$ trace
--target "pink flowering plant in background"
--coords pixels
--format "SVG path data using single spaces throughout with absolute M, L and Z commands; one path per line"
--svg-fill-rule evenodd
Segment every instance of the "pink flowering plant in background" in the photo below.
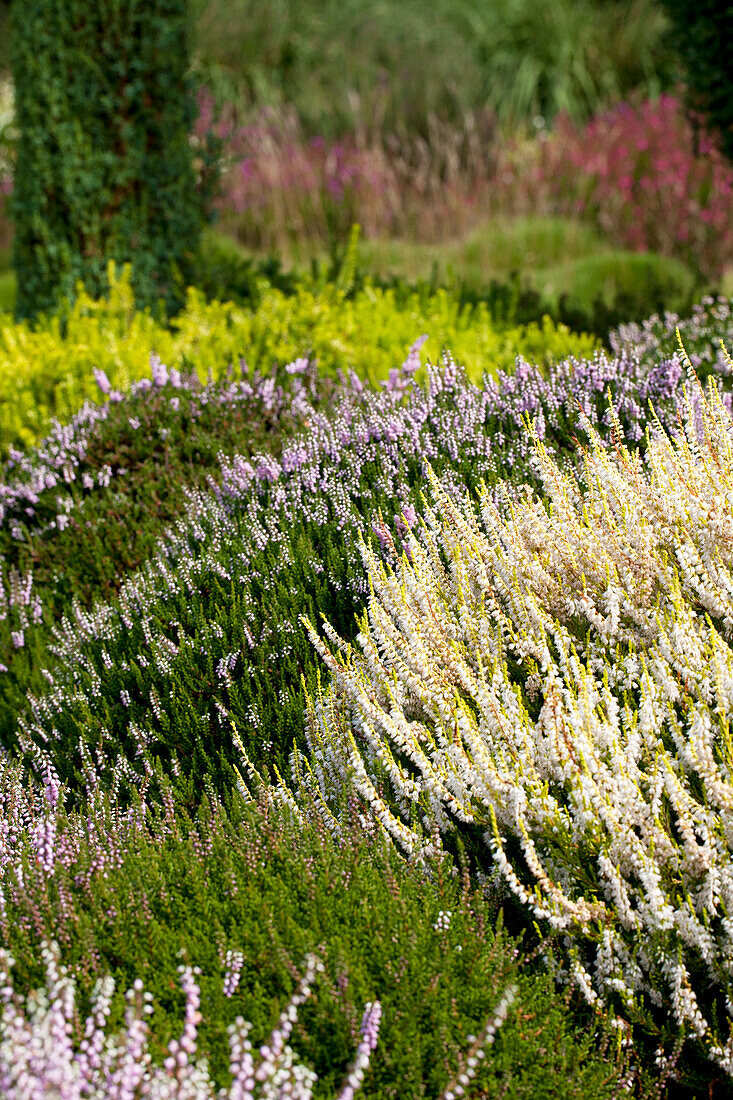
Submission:
M 443 239 L 471 224 L 482 203 L 488 208 L 494 165 L 495 119 L 488 111 L 484 116 L 467 115 L 460 127 L 432 117 L 425 138 L 406 132 L 375 137 L 359 126 L 336 142 L 318 134 L 308 137 L 294 111 L 264 108 L 242 120 L 230 103 L 217 107 L 211 94 L 203 89 L 199 96 L 199 115 L 191 142 L 203 148 L 210 133 L 222 144 L 222 173 L 216 207 L 221 222 L 250 248 L 289 249 L 294 243 L 323 244 L 346 237 L 353 223 L 361 224 L 367 238 L 412 233 L 427 239 Z
M 624 247 L 640 251 L 653 251 L 685 261 L 704 279 L 715 279 L 733 258 L 733 172 L 712 137 L 686 114 L 679 99 L 665 94 L 657 100 L 646 100 L 636 105 L 625 103 L 592 119 L 582 127 L 559 115 L 552 130 L 510 149 L 498 175 L 501 187 L 500 203 L 588 219 Z
M 221 218 L 233 222 L 238 236 L 252 247 L 283 248 L 298 240 L 328 240 L 332 235 L 345 236 L 355 221 L 370 223 L 369 211 L 393 184 L 386 162 L 371 149 L 360 148 L 353 138 L 329 143 L 319 136 L 306 140 L 295 113 L 263 109 L 243 124 L 229 104 L 217 111 L 212 97 L 203 90 L 199 96 L 199 115 L 192 140 L 201 145 L 212 130 L 223 143 L 222 174 L 216 207 Z

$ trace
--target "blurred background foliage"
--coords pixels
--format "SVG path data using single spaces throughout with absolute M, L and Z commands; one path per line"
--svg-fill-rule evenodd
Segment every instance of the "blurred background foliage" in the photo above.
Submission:
M 579 331 L 592 330 L 603 339 L 614 325 L 667 308 L 683 312 L 704 293 L 726 292 L 733 284 L 733 169 L 725 159 L 726 67 L 713 56 L 700 66 L 700 53 L 729 16 L 719 5 L 689 5 L 670 0 L 436 0 L 428 13 L 418 0 L 274 0 L 266 6 L 250 0 L 190 0 L 192 75 L 198 87 L 198 119 L 191 137 L 196 171 L 202 172 L 211 139 L 221 142 L 219 191 L 213 205 L 214 229 L 204 233 L 197 266 L 188 276 L 211 297 L 247 299 L 254 277 L 274 278 L 280 289 L 312 270 L 336 271 L 354 223 L 361 226 L 355 283 L 448 285 L 463 301 L 501 303 L 508 324 L 540 321 L 544 314 Z M 0 311 L 16 305 L 8 211 L 15 143 L 7 0 L 0 0 Z
M 403 129 L 427 138 L 433 114 L 460 125 L 467 115 L 490 110 L 501 122 L 523 126 L 540 114 L 549 122 L 562 110 L 578 121 L 636 92 L 657 96 L 671 81 L 675 62 L 669 46 L 663 40 L 668 18 L 654 0 L 500 0 L 435 0 L 427 16 L 425 5 L 415 0 L 326 0 L 316 5 L 304 0 L 275 0 L 266 7 L 251 0 L 190 0 L 197 38 L 197 66 L 203 81 L 222 97 L 251 106 L 294 107 L 307 134 L 336 138 L 360 129 L 370 138 Z

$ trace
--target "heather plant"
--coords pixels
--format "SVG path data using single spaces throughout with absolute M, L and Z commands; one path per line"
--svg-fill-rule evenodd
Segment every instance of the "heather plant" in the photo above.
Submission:
M 704 296 L 693 308 L 690 316 L 684 318 L 671 311 L 655 314 L 640 323 L 626 323 L 609 333 L 609 345 L 616 356 L 637 358 L 644 365 L 673 361 L 680 364 L 678 330 L 687 354 L 701 383 L 712 377 L 723 387 L 727 387 L 731 368 L 725 348 L 733 345 L 733 318 L 730 299 L 723 297 Z
M 451 345 L 477 379 L 484 369 L 508 368 L 519 353 L 550 360 L 592 353 L 598 341 L 590 335 L 575 335 L 550 323 L 509 328 L 494 323 L 485 304 L 463 305 L 447 290 L 398 296 L 395 290 L 368 286 L 349 294 L 354 260 L 349 252 L 335 281 L 303 279 L 291 294 L 263 282 L 256 300 L 245 305 L 207 300 L 199 290 L 188 289 L 185 308 L 168 325 L 135 308 L 127 270 L 118 275 L 110 268 L 110 296 L 95 301 L 81 292 L 64 317 L 45 318 L 33 326 L 0 318 L 0 455 L 41 440 L 54 417 L 67 422 L 86 400 L 100 397 L 93 370 L 102 371 L 116 392 L 147 376 L 151 350 L 171 369 L 186 374 L 194 372 L 202 382 L 225 378 L 228 367 L 244 358 L 251 369 L 269 372 L 303 357 L 316 361 L 321 376 L 336 378 L 339 369 L 352 369 L 375 385 L 385 378 L 418 331 L 429 332 L 428 350 L 436 360 L 444 346 Z
M 657 421 L 650 425 L 644 462 L 624 445 L 618 422 L 611 451 L 586 419 L 591 445 L 584 453 L 582 476 L 562 470 L 531 428 L 545 499 L 527 491 L 498 503 L 484 487 L 477 509 L 430 478 L 435 509 L 426 502 L 400 562 L 389 568 L 362 542 L 371 595 L 353 648 L 325 621 L 326 644 L 307 621 L 310 637 L 332 675 L 330 687 L 308 701 L 309 760 L 296 751 L 293 766 L 301 785 L 333 808 L 344 786 L 358 793 L 379 827 L 413 857 L 441 849 L 440 836 L 455 830 L 481 833 L 488 870 L 533 918 L 565 935 L 564 980 L 576 984 L 591 1003 L 613 1004 L 633 1024 L 645 1019 L 691 1040 L 729 1079 L 733 1074 L 731 1019 L 731 764 L 729 732 L 733 667 L 731 596 L 732 417 L 713 382 L 705 395 L 699 383 L 687 397 L 684 432 L 672 438 Z
M 47 995 L 39 991 L 26 1018 L 25 1013 L 6 1008 L 3 1021 L 4 1041 L 0 1049 L 0 1077 L 7 1100 L 29 1100 L 51 1084 L 70 1096 L 104 1097 L 108 1100 L 126 1100 L 139 1089 L 159 1097 L 227 1100 L 234 1097 L 293 1097 L 299 1100 L 311 1100 L 317 1075 L 297 1060 L 287 1042 L 300 1006 L 310 994 L 310 987 L 322 965 L 316 956 L 307 956 L 303 978 L 267 1043 L 260 1048 L 260 1061 L 255 1065 L 249 1033 L 251 1025 L 240 1017 L 230 1029 L 232 1088 L 214 1093 L 205 1063 L 191 1061 L 195 1057 L 200 998 L 196 978 L 201 969 L 180 966 L 181 984 L 187 998 L 186 1023 L 180 1041 L 172 1040 L 164 1067 L 150 1070 L 145 1015 L 152 1011 L 139 979 L 126 998 L 136 1004 L 125 1014 L 127 1030 L 123 1037 L 103 1036 L 99 1029 L 109 1011 L 109 1000 L 115 984 L 112 979 L 99 983 L 79 1055 L 74 1052 L 67 1038 L 74 1005 L 74 987 L 63 967 L 58 967 L 58 946 L 43 944 L 41 954 L 47 969 Z M 378 1002 L 366 1005 L 361 1027 L 362 1037 L 353 1066 L 337 1099 L 350 1100 L 358 1089 L 378 1037 L 381 1008 Z M 497 1012 L 495 1029 L 502 1024 L 512 993 L 511 989 L 504 997 Z M 9 969 L 15 960 L 2 951 L 0 963 L 8 983 Z M 6 1002 L 12 994 L 12 985 L 6 984 L 3 990 Z
M 649 370 L 630 360 L 565 361 L 549 374 L 520 362 L 515 371 L 478 389 L 450 361 L 429 371 L 427 387 L 412 382 L 419 367 L 418 344 L 379 394 L 364 389 L 355 374 L 334 396 L 329 411 L 301 409 L 307 429 L 285 443 L 278 459 L 270 453 L 222 457 L 220 472 L 208 491 L 191 495 L 188 511 L 143 568 L 120 584 L 118 599 L 88 608 L 63 602 L 52 589 L 28 588 L 33 576 L 18 576 L 0 627 L 3 744 L 21 745 L 36 768 L 47 758 L 79 796 L 89 783 L 126 787 L 158 782 L 161 771 L 172 777 L 178 801 L 191 809 L 198 803 L 207 772 L 225 801 L 235 781 L 232 733 L 237 732 L 256 766 L 285 772 L 293 740 L 302 739 L 302 675 L 314 691 L 318 666 L 298 619 L 326 614 L 342 634 L 354 635 L 356 611 L 367 592 L 357 548 L 358 535 L 365 535 L 388 556 L 401 546 L 420 503 L 420 490 L 430 461 L 448 486 L 476 488 L 480 479 L 538 483 L 523 419 L 528 411 L 537 417 L 538 429 L 574 468 L 579 405 L 608 437 L 604 394 L 610 388 L 631 445 L 643 445 L 647 402 L 651 398 L 668 428 L 675 426 L 682 369 L 674 361 Z M 32 600 L 56 611 L 32 622 Z M 388 527 L 397 523 L 396 543 Z
M 279 457 L 283 439 L 306 415 L 325 402 L 336 384 L 318 376 L 313 364 L 303 360 L 285 366 L 280 385 L 273 375 L 263 377 L 243 363 L 223 381 L 202 386 L 196 375 L 168 369 L 157 356 L 151 356 L 152 378 L 140 379 L 125 395 L 113 390 L 104 372 L 96 371 L 98 389 L 107 399 L 102 405 L 87 401 L 67 425 L 56 422 L 50 435 L 29 453 L 13 450 L 5 468 L 6 480 L 0 486 L 0 547 L 5 575 L 33 576 L 34 583 L 46 593 L 46 617 L 55 618 L 76 599 L 86 608 L 96 599 L 112 596 L 126 575 L 142 565 L 154 549 L 160 534 L 184 511 L 188 493 L 206 486 L 208 478 L 219 473 L 221 454 L 267 452 Z
M 9 1051 L 34 1029 L 37 1044 L 26 1087 L 62 1074 L 82 1080 L 97 1071 L 112 1046 L 100 1033 L 128 1032 L 117 1042 L 115 1070 L 138 1075 L 145 1071 L 144 1032 L 132 1013 L 146 998 L 151 1073 L 192 1075 L 202 1058 L 215 1085 L 232 1089 L 245 1061 L 246 1035 L 235 1057 L 227 1055 L 227 1034 L 237 1036 L 246 1012 L 254 1036 L 276 1029 L 294 1050 L 294 1060 L 319 1076 L 315 1095 L 336 1096 L 357 1046 L 365 1001 L 381 1004 L 379 1043 L 367 1068 L 361 1049 L 366 1096 L 446 1097 L 453 1076 L 458 1097 L 464 1074 L 486 1091 L 511 1078 L 513 1097 L 551 1097 L 559 1074 L 568 1097 L 616 1096 L 630 1067 L 601 1018 L 594 1019 L 579 1003 L 557 995 L 553 979 L 520 966 L 519 945 L 497 923 L 497 902 L 440 859 L 431 866 L 408 866 L 392 847 L 381 842 L 354 804 L 346 843 L 336 842 L 314 809 L 304 827 L 288 810 L 266 800 L 237 804 L 228 816 L 214 795 L 195 824 L 168 805 L 160 812 L 139 799 L 129 812 L 90 792 L 90 806 L 80 815 L 65 810 L 65 792 L 50 772 L 42 785 L 29 785 L 16 763 L 1 766 L 7 829 L 2 851 L 0 936 L 14 962 L 12 988 L 27 997 L 27 1012 L 11 994 L 6 953 L 0 1065 L 7 1081 L 14 1081 Z M 315 952 L 323 962 L 314 997 L 286 1016 L 294 1027 L 285 1035 L 280 1006 L 301 980 L 300 959 Z M 54 940 L 76 985 L 76 1005 L 56 961 L 41 946 Z M 261 1053 L 274 1062 L 276 1039 Z M 511 1009 L 505 994 L 514 985 L 516 1000 Z M 501 1032 L 491 1045 L 502 1016 L 510 1008 Z
M 694 127 L 674 96 L 666 95 L 634 105 L 626 103 L 598 115 L 582 127 L 562 116 L 542 141 L 530 140 L 518 144 L 497 176 L 505 182 L 505 194 L 526 207 L 581 217 L 632 249 L 656 252 L 684 261 L 704 281 L 715 280 L 730 261 L 733 244 L 730 222 L 733 171 L 710 136 Z

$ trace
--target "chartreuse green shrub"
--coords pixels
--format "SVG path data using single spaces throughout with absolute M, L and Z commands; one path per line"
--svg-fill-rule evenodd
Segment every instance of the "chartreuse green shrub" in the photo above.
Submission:
M 55 311 L 65 297 L 72 297 L 80 280 L 95 296 L 107 290 L 107 261 L 134 262 L 132 283 L 138 305 L 154 307 L 161 298 L 170 311 L 182 304 L 182 288 L 189 280 L 205 215 L 203 195 L 198 191 L 190 135 L 196 115 L 195 91 L 190 72 L 189 12 L 186 0 L 98 0 L 70 0 L 60 5 L 53 0 L 21 0 L 11 8 L 12 60 L 19 134 L 12 200 L 18 317 L 31 317 Z
M 322 286 L 305 279 L 289 294 L 263 283 L 257 302 L 249 307 L 206 300 L 202 292 L 189 288 L 184 309 L 167 326 L 144 311 L 136 311 L 128 269 L 117 275 L 109 268 L 109 296 L 95 300 L 82 291 L 62 315 L 19 324 L 0 316 L 0 455 L 6 455 L 10 446 L 27 446 L 43 436 L 53 417 L 70 420 L 85 399 L 99 397 L 93 370 L 103 370 L 117 391 L 149 374 L 149 356 L 154 350 L 170 368 L 194 370 L 202 381 L 225 376 L 228 365 L 245 358 L 250 367 L 269 371 L 305 355 L 316 360 L 321 375 L 335 377 L 339 370 L 354 369 L 360 377 L 378 385 L 402 361 L 406 350 L 422 332 L 429 334 L 425 351 L 436 362 L 444 346 L 449 346 L 473 379 L 513 366 L 516 355 L 547 365 L 568 355 L 589 355 L 598 344 L 593 336 L 573 334 L 548 320 L 501 331 L 484 305 L 462 306 L 448 291 L 440 290 L 428 297 L 415 293 L 398 304 L 394 290 L 382 290 L 368 286 L 351 296 L 347 279 Z
M 439 847 L 441 833 L 483 837 L 475 858 L 515 897 L 530 918 L 567 936 L 567 976 L 593 1002 L 613 1004 L 624 1019 L 684 1036 L 711 1061 L 728 1084 L 733 1076 L 733 741 L 733 420 L 712 382 L 706 396 L 699 385 L 687 405 L 684 435 L 674 438 L 652 427 L 644 463 L 621 443 L 608 450 L 588 421 L 591 442 L 581 474 L 564 472 L 534 434 L 545 497 L 527 491 L 506 508 L 484 489 L 477 508 L 430 477 L 432 499 L 400 562 L 391 569 L 363 546 L 371 593 L 357 643 L 344 648 L 330 624 L 324 624 L 329 646 L 308 622 L 309 635 L 331 673 L 330 687 L 308 703 L 309 760 L 297 754 L 304 789 L 320 792 L 332 809 L 342 786 L 357 792 L 379 826 L 410 854 Z
M 559 996 L 552 978 L 521 966 L 520 943 L 503 930 L 497 901 L 443 861 L 411 867 L 354 811 L 345 844 L 331 836 L 315 812 L 303 828 L 285 807 L 237 802 L 228 816 L 215 798 L 205 805 L 196 822 L 137 803 L 129 816 L 103 798 L 81 815 L 65 811 L 63 790 L 53 783 L 29 793 L 14 766 L 0 765 L 8 828 L 15 841 L 1 870 L 4 904 L 0 917 L 0 941 L 13 956 L 12 982 L 17 994 L 44 987 L 46 975 L 40 943 L 54 939 L 78 989 L 72 1039 L 79 1044 L 95 984 L 108 974 L 115 982 L 105 1034 L 125 1031 L 126 993 L 136 982 L 151 995 L 150 1053 L 161 1067 L 193 1006 L 202 1013 L 188 1061 L 206 1058 L 216 1086 L 230 1086 L 227 1028 L 240 1016 L 251 1022 L 255 1052 L 272 1030 L 312 951 L 324 962 L 324 973 L 316 978 L 289 1040 L 298 1060 L 318 1072 L 317 1098 L 334 1098 L 353 1057 L 365 1003 L 379 1001 L 382 1011 L 379 1039 L 366 1072 L 362 1096 L 436 1099 L 465 1067 L 473 1036 L 479 1036 L 509 989 L 516 994 L 493 1045 L 484 1044 L 485 1060 L 476 1062 L 475 1095 L 504 1095 L 529 1100 L 617 1096 L 625 1062 L 601 1017 L 592 1018 L 579 999 Z M 198 967 L 199 1006 L 183 995 L 178 967 Z M 39 1027 L 34 1074 L 54 1054 Z M 193 1100 L 210 1100 L 210 1092 L 192 1091 Z

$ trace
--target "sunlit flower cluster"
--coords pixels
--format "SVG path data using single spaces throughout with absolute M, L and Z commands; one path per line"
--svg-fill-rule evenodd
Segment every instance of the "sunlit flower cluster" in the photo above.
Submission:
M 513 895 L 537 917 L 581 944 L 566 975 L 592 1000 L 665 1005 L 679 1028 L 703 1041 L 711 1059 L 733 1076 L 733 859 L 733 742 L 733 421 L 713 383 L 687 402 L 683 434 L 672 437 L 658 424 L 650 429 L 645 461 L 625 447 L 617 423 L 615 448 L 609 450 L 590 421 L 583 425 L 591 440 L 577 477 L 559 468 L 533 428 L 531 434 L 544 489 L 544 501 L 530 490 L 501 504 L 484 488 L 478 509 L 430 477 L 435 507 L 424 504 L 424 522 L 408 537 L 410 552 L 391 570 L 362 542 L 372 592 L 356 648 L 351 648 L 325 623 L 326 642 L 305 623 L 332 676 L 330 688 L 308 703 L 309 761 L 294 753 L 294 773 L 304 792 L 320 792 L 325 816 L 333 815 L 345 787 L 357 790 L 383 829 L 414 858 L 440 847 L 440 835 L 468 823 L 482 826 L 487 853 Z

